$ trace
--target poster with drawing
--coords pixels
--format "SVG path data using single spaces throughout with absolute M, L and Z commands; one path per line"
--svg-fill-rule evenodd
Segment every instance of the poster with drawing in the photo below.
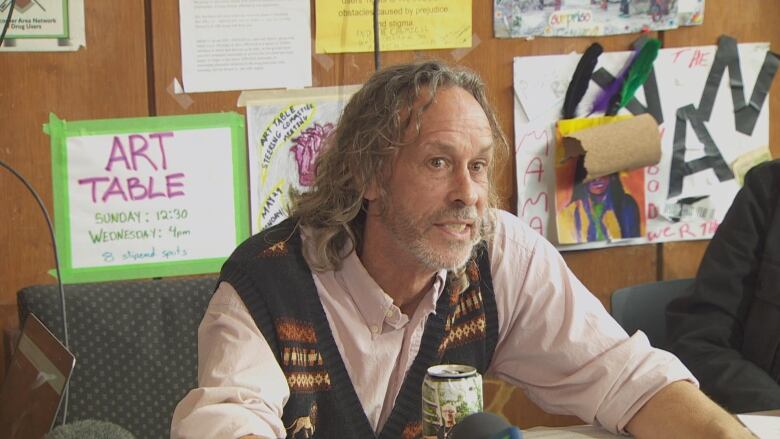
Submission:
M 740 187 L 741 178 L 750 167 L 769 158 L 768 145 L 769 127 L 767 95 L 780 60 L 765 43 L 737 44 L 733 38 L 720 37 L 718 46 L 705 46 L 661 49 L 648 80 L 620 114 L 651 114 L 658 123 L 661 136 L 661 158 L 658 164 L 644 168 L 644 204 L 633 185 L 629 191 L 636 202 L 644 205 L 645 229 L 643 236 L 627 243 L 645 243 L 711 238 Z M 515 119 L 515 150 L 518 192 L 518 215 L 562 249 L 589 248 L 626 243 L 608 239 L 570 245 L 558 239 L 556 219 L 556 135 L 555 126 L 560 117 L 562 102 L 579 54 L 514 58 Z M 627 60 L 631 52 L 613 52 L 601 54 L 584 98 L 577 110 L 578 118 L 587 115 L 597 92 L 610 84 Z
M 690 26 L 703 24 L 704 18 L 705 0 L 678 0 L 678 26 Z
M 538 36 L 595 36 L 621 34 L 648 31 L 674 29 L 681 25 L 694 25 L 703 23 L 704 0 L 494 0 L 494 34 L 496 38 L 522 38 Z
M 247 117 L 250 187 L 250 205 L 252 233 L 256 233 L 286 218 L 290 190 L 305 191 L 314 183 L 315 159 L 325 146 L 328 135 L 333 131 L 343 108 L 350 96 L 357 90 L 358 86 L 341 86 L 284 91 L 256 91 L 242 93 L 238 104 L 247 106 Z
M 604 241 L 615 242 L 644 236 L 645 225 L 644 206 L 644 170 L 622 171 L 588 181 L 578 178 L 582 160 L 570 160 L 556 167 L 556 175 L 560 183 L 556 191 L 557 232 L 559 244 L 573 244 Z
M 557 230 L 557 243 L 562 244 L 577 244 L 604 241 L 614 242 L 640 238 L 645 234 L 644 168 L 617 172 L 585 181 L 587 173 L 584 163 L 584 156 L 566 159 L 561 143 L 561 137 L 591 126 L 607 124 L 625 116 L 610 117 L 571 119 L 558 124 L 555 157 L 555 176 L 556 180 L 555 199 L 555 207 Z

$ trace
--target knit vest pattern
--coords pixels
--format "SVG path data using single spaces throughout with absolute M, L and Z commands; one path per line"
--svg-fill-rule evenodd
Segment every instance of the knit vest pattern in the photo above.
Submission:
M 273 352 L 287 379 L 291 396 L 284 407 L 282 420 L 287 430 L 287 438 L 408 439 L 421 437 L 421 386 L 428 367 L 440 364 L 462 364 L 474 366 L 483 376 L 488 368 L 498 339 L 498 322 L 489 261 L 483 245 L 478 255 L 468 263 L 467 271 L 469 286 L 459 294 L 452 288 L 449 278 L 436 304 L 436 312 L 428 316 L 418 353 L 405 377 L 389 418 L 378 435 L 374 432 L 358 398 L 336 344 L 309 268 L 303 256 L 300 236 L 293 220 L 289 219 L 248 239 L 238 247 L 222 267 L 220 281 L 226 281 L 235 288 Z

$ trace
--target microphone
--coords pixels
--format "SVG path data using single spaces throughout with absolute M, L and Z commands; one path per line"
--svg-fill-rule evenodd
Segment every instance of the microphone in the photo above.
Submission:
M 465 417 L 453 427 L 449 439 L 522 439 L 523 435 L 521 430 L 511 425 L 501 417 L 495 414 L 488 412 L 478 412 Z
M 44 439 L 102 439 L 106 438 L 119 439 L 135 439 L 134 435 L 125 429 L 118 425 L 110 422 L 98 420 L 88 419 L 62 425 L 52 430 L 46 435 Z

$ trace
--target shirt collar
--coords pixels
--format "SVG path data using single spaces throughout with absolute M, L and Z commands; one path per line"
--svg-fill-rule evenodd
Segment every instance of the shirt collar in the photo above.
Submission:
M 376 335 L 382 332 L 382 327 L 386 324 L 395 329 L 399 329 L 408 323 L 411 316 L 403 315 L 400 309 L 393 302 L 392 298 L 384 292 L 366 270 L 354 251 L 353 251 L 343 260 L 341 269 L 333 274 L 342 289 L 348 293 L 373 334 Z M 437 273 L 432 287 L 419 304 L 417 312 L 435 312 L 435 305 L 444 289 L 446 278 L 446 270 L 441 270 Z

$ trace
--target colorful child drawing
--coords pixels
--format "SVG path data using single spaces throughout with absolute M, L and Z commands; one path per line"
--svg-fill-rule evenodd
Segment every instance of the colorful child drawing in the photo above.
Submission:
M 618 172 L 585 181 L 587 171 L 584 165 L 584 156 L 573 157 L 565 160 L 565 153 L 561 143 L 562 137 L 582 129 L 611 123 L 630 116 L 615 116 L 565 120 L 558 123 L 557 132 L 558 145 L 556 149 L 556 219 L 559 244 L 574 244 L 601 241 L 611 241 L 645 236 L 645 191 L 644 168 Z
M 556 193 L 559 208 L 557 217 L 559 244 L 567 244 L 634 238 L 643 236 L 644 220 L 638 202 L 644 204 L 642 185 L 644 178 L 644 169 L 627 172 L 621 172 L 600 177 L 584 182 L 585 170 L 581 158 L 575 160 L 573 176 L 571 170 L 563 169 L 558 172 L 558 177 L 567 180 L 567 173 L 569 184 L 563 183 L 561 190 Z M 638 185 L 639 191 L 634 191 Z

